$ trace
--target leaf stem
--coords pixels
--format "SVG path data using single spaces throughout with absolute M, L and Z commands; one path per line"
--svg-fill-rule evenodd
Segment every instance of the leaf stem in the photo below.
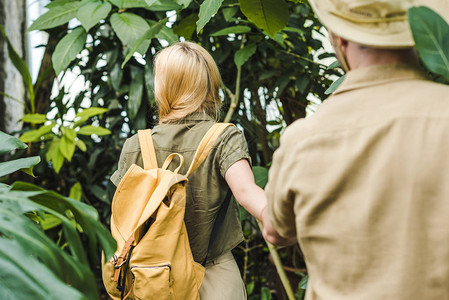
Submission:
M 241 76 L 242 66 L 237 66 L 237 71 L 236 86 L 234 95 L 227 87 L 226 90 L 230 96 L 231 100 L 231 103 L 228 111 L 224 120 L 225 123 L 230 122 L 230 121 L 235 110 L 238 104 L 240 95 L 240 90 Z M 240 48 L 241 49 L 243 48 L 246 41 L 246 36 L 245 33 L 242 37 Z
M 295 300 L 295 296 L 289 280 L 286 274 L 280 258 L 278 253 L 274 245 L 273 245 L 267 241 L 265 241 L 268 247 L 270 253 L 272 257 L 278 274 L 284 288 L 286 292 L 288 300 Z M 258 222 L 257 220 L 260 229 L 262 232 L 262 225 L 259 220 Z

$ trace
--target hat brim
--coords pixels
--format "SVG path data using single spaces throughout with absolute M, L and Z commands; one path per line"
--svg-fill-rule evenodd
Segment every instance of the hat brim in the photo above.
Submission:
M 415 45 L 407 20 L 400 22 L 406 22 L 406 26 L 404 26 L 404 30 L 398 31 L 400 32 L 376 31 L 364 30 L 359 24 L 346 20 L 331 13 L 329 9 L 325 9 L 333 5 L 327 0 L 322 0 L 318 1 L 314 0 L 310 0 L 309 2 L 318 18 L 329 31 L 342 38 L 362 45 L 375 48 L 394 49 L 409 48 Z

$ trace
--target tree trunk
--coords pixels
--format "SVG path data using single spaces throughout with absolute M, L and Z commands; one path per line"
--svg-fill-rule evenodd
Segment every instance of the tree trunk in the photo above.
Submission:
M 16 131 L 21 129 L 22 125 L 20 121 L 24 114 L 24 105 L 26 98 L 26 93 L 22 78 L 20 74 L 16 69 L 9 58 L 8 54 L 7 43 L 3 38 L 0 38 L 0 130 L 9 133 Z M 26 54 L 26 41 L 25 37 L 26 23 L 26 0 L 0 0 L 0 24 L 5 28 L 5 32 L 20 57 L 24 58 Z

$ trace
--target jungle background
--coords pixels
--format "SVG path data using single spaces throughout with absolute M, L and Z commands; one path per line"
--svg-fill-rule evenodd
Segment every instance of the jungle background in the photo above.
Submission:
M 312 113 L 334 88 L 327 89 L 343 73 L 334 57 L 323 45 L 326 33 L 305 0 L 64 0 L 42 1 L 48 10 L 28 27 L 26 0 L 0 0 L 0 131 L 0 154 L 4 158 L 0 164 L 0 265 L 4 271 L 0 274 L 3 299 L 62 299 L 108 299 L 101 282 L 100 261 L 101 249 L 109 257 L 115 250 L 115 245 L 108 232 L 111 203 L 115 189 L 109 178 L 114 171 L 125 139 L 143 128 L 151 128 L 157 124 L 157 110 L 154 99 L 152 61 L 156 52 L 165 46 L 181 40 L 190 40 L 200 44 L 210 52 L 218 64 L 223 80 L 221 95 L 223 102 L 221 120 L 234 123 L 243 131 L 249 146 L 256 181 L 261 187 L 265 185 L 273 153 L 279 145 L 280 134 L 289 124 Z M 242 209 L 240 213 L 246 241 L 234 250 L 250 299 L 302 299 L 307 281 L 307 271 L 298 246 L 277 249 L 265 243 L 256 220 Z M 34 31 L 48 32 L 48 41 L 40 46 L 44 51 L 36 80 L 32 80 L 27 62 L 27 34 Z M 436 81 L 449 80 L 444 59 L 448 53 L 433 56 L 436 68 L 428 67 Z M 436 32 L 439 43 L 447 43 L 448 31 Z

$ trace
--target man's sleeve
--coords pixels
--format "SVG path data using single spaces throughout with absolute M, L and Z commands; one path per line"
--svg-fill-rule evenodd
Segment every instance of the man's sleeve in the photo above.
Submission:
M 285 238 L 291 238 L 296 236 L 296 230 L 294 206 L 295 199 L 297 192 L 294 187 L 295 177 L 295 173 L 297 170 L 295 150 L 295 141 L 297 141 L 297 136 L 295 132 L 296 128 L 288 128 L 282 136 L 280 146 L 275 152 L 273 158 L 273 162 L 269 172 L 269 179 L 265 189 L 267 198 L 267 211 L 271 222 L 273 226 L 280 235 Z

